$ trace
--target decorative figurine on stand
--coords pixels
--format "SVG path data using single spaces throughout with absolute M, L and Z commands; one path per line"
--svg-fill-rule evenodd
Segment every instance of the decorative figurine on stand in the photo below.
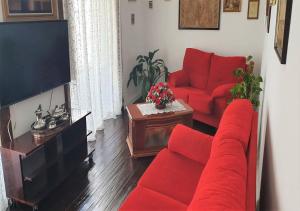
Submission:
M 41 104 L 37 107 L 39 108 L 35 111 L 36 118 L 36 122 L 34 122 L 33 127 L 33 129 L 38 130 L 44 129 L 46 126 L 46 122 L 44 118 L 43 117 L 43 112 Z
M 32 129 L 31 131 L 34 137 L 37 144 L 38 144 L 42 143 L 42 139 L 45 137 L 53 135 L 61 131 L 68 123 L 69 118 L 70 120 L 70 116 L 66 109 L 65 104 L 63 104 L 58 107 L 58 105 L 56 105 L 52 111 L 47 111 L 48 115 L 43 117 L 43 113 L 41 105 L 40 104 L 38 108 L 35 112 L 35 113 L 37 120 L 31 125 Z
M 70 116 L 68 112 L 67 111 L 65 104 L 62 104 L 60 107 L 61 110 L 63 110 L 63 114 L 61 116 L 61 120 L 65 121 L 69 120 Z
M 57 119 L 58 119 L 62 116 L 63 112 L 63 110 L 59 109 L 61 108 L 57 106 L 59 105 L 56 105 L 52 112 L 51 117 Z
M 55 118 L 51 118 L 48 124 L 48 129 L 52 129 L 56 128 L 57 125 L 56 122 Z

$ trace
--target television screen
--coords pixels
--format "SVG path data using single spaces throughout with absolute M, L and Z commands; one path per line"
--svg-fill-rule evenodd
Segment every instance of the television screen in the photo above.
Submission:
M 26 22 L 4 23 L 0 23 L 0 106 L 7 106 L 67 83 L 70 81 L 69 47 L 68 40 L 68 32 L 67 21 L 43 21 L 39 22 Z

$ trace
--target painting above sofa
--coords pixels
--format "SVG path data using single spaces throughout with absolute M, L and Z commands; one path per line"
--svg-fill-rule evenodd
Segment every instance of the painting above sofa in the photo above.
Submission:
M 220 19 L 221 1 L 219 0 L 179 0 L 179 29 L 194 29 L 215 30 L 219 30 L 220 26 Z

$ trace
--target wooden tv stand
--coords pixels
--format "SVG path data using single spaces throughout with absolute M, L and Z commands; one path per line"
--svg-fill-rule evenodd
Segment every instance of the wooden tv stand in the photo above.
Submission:
M 2 160 L 6 192 L 10 205 L 14 205 L 16 202 L 26 204 L 37 210 L 40 201 L 47 197 L 47 195 L 62 183 L 85 159 L 89 158 L 89 162 L 93 162 L 92 157 L 94 149 L 88 149 L 87 136 L 92 132 L 87 132 L 86 125 L 86 118 L 90 113 L 90 112 L 77 119 L 72 121 L 60 132 L 50 137 L 45 138 L 37 142 L 33 138 L 32 134 L 28 132 L 17 138 L 11 143 L 7 143 L 0 147 Z

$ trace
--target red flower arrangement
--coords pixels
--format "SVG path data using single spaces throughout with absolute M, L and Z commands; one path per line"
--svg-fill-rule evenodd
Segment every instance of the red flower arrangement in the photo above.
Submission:
M 148 93 L 146 100 L 146 102 L 155 104 L 156 108 L 161 109 L 165 108 L 167 104 L 171 103 L 176 100 L 173 93 L 166 83 L 163 83 L 161 82 L 151 87 L 150 91 Z

